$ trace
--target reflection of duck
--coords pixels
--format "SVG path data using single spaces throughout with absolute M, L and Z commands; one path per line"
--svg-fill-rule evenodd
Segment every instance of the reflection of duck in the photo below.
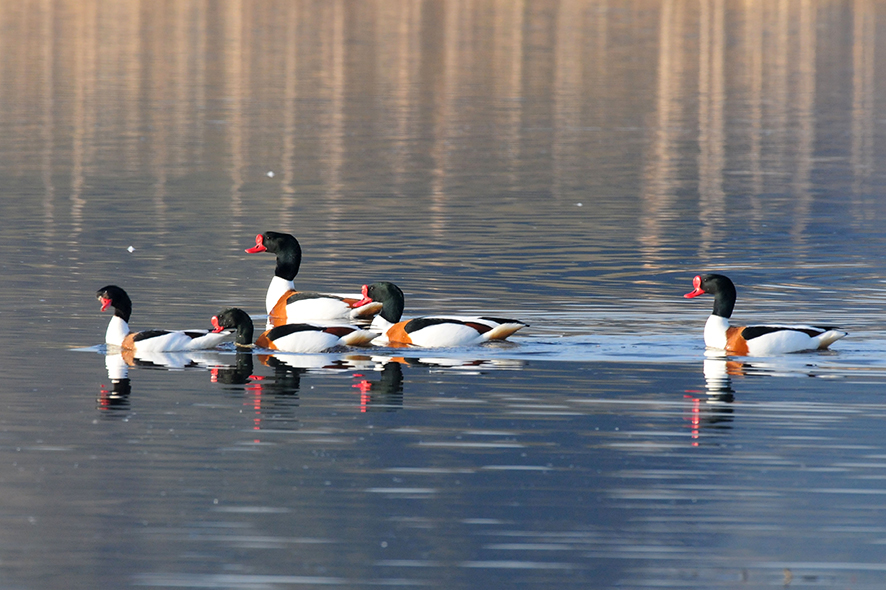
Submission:
M 275 351 L 307 353 L 323 351 L 340 346 L 355 346 L 366 345 L 379 333 L 363 330 L 354 326 L 342 325 L 323 326 L 315 324 L 300 323 L 276 326 L 258 336 L 255 341 L 255 346 Z M 230 308 L 221 312 L 211 320 L 216 331 L 231 329 L 236 330 L 235 345 L 240 349 L 251 348 L 254 331 L 254 325 L 249 315 L 239 308 Z
M 296 369 L 265 359 L 265 364 L 274 368 L 274 376 L 261 376 L 252 374 L 253 358 L 252 352 L 237 352 L 237 364 L 235 368 L 218 369 L 213 375 L 213 381 L 226 385 L 227 395 L 242 400 L 244 412 L 252 416 L 252 429 L 257 432 L 263 430 L 265 420 L 289 419 L 294 417 L 294 408 L 298 406 L 300 383 L 300 378 L 304 370 Z
M 253 356 L 251 352 L 243 352 L 237 351 L 235 358 L 235 363 L 232 365 L 222 365 L 211 368 L 211 381 L 217 383 L 229 385 L 243 385 L 252 382 L 255 378 L 253 375 Z
M 522 369 L 525 365 L 525 361 L 510 359 L 471 359 L 440 357 L 401 357 L 400 361 L 408 365 L 426 367 L 438 370 L 456 370 L 460 373 L 479 374 L 481 369 L 506 370 Z
M 98 291 L 97 296 L 102 305 L 101 311 L 105 311 L 110 306 L 114 308 L 114 314 L 109 323 L 106 333 L 106 344 L 128 350 L 143 352 L 185 351 L 213 348 L 225 340 L 230 340 L 231 332 L 210 332 L 206 330 L 149 330 L 131 333 L 128 323 L 131 315 L 132 305 L 130 298 L 122 288 L 109 284 Z
M 128 373 L 129 367 L 120 354 L 105 354 L 105 364 L 108 373 L 109 385 L 101 387 L 97 401 L 98 410 L 129 410 L 130 406 L 131 383 Z
M 303 354 L 291 354 L 285 353 L 272 355 L 257 354 L 259 361 L 266 366 L 283 365 L 296 369 L 314 372 L 335 372 L 348 371 L 360 368 L 371 367 L 372 363 L 366 361 L 367 357 L 360 355 L 343 355 L 335 353 Z
M 212 380 L 216 382 L 218 374 L 237 369 L 228 366 L 220 352 L 203 350 L 162 352 L 141 352 L 129 350 L 122 350 L 118 352 L 112 351 L 104 356 L 110 384 L 107 388 L 103 384 L 98 399 L 99 409 L 129 409 L 129 397 L 132 391 L 129 375 L 130 368 L 149 369 L 163 369 L 175 371 L 191 369 L 210 370 L 212 374 Z M 251 355 L 238 355 L 238 361 L 252 363 Z
M 729 429 L 733 420 L 733 411 L 734 392 L 732 388 L 731 377 L 737 367 L 740 371 L 740 364 L 729 360 L 724 356 L 710 356 L 704 360 L 704 373 L 706 385 L 706 397 L 701 396 L 696 392 L 688 392 L 684 397 L 691 402 L 690 410 L 688 419 L 693 446 L 698 446 L 703 430 L 709 433 L 713 431 Z
M 301 377 L 309 370 L 304 367 L 296 367 L 282 361 L 278 358 L 272 355 L 266 356 L 261 357 L 263 365 L 273 368 L 274 372 L 273 377 L 264 380 L 262 389 L 266 391 L 271 391 L 277 394 L 297 396 L 299 390 L 301 385 Z
M 403 376 L 400 362 L 391 361 L 384 364 L 382 370 L 380 380 L 372 381 L 364 379 L 352 386 L 360 390 L 361 396 L 361 411 L 395 411 L 403 407 Z
M 488 317 L 440 316 L 427 316 L 400 322 L 405 305 L 403 292 L 391 282 L 378 282 L 362 287 L 364 298 L 360 303 L 367 303 L 373 301 L 382 303 L 382 310 L 372 323 L 370 329 L 381 330 L 382 334 L 372 342 L 378 345 L 411 345 L 423 347 L 446 347 L 471 345 L 493 340 L 503 340 L 528 324 L 517 320 Z
M 245 250 L 249 253 L 269 252 L 276 254 L 276 270 L 266 295 L 266 307 L 270 324 L 277 325 L 296 322 L 315 321 L 369 320 L 381 309 L 381 305 L 369 302 L 358 304 L 361 300 L 360 296 L 335 295 L 296 291 L 293 281 L 299 270 L 302 255 L 300 245 L 293 235 L 269 231 L 256 236 L 256 245 Z
M 706 324 L 704 334 L 706 346 L 742 355 L 769 355 L 827 348 L 833 342 L 848 334 L 834 327 L 766 325 L 731 327 L 729 322 L 736 300 L 736 290 L 732 281 L 727 277 L 717 274 L 706 274 L 694 277 L 693 282 L 694 290 L 686 294 L 685 298 L 692 298 L 707 293 L 715 296 L 713 311 Z
M 725 357 L 721 356 L 710 356 L 706 355 L 703 365 L 707 393 L 709 401 L 715 401 L 732 402 L 734 399 L 734 391 L 732 387 L 732 375 L 741 375 L 741 363 L 729 360 Z
M 142 351 L 122 350 L 119 354 L 127 364 L 132 367 L 176 369 L 205 368 L 224 365 L 220 352 L 209 350 L 146 352 Z
M 711 427 L 722 429 L 731 423 L 734 410 L 735 391 L 733 385 L 737 378 L 754 378 L 815 377 L 814 364 L 809 363 L 808 357 L 787 356 L 774 358 L 765 362 L 738 361 L 728 358 L 722 351 L 706 350 L 704 362 L 705 395 L 700 395 L 701 392 L 687 391 L 685 397 L 692 402 L 689 420 L 691 424 L 693 439 L 697 439 L 704 428 L 710 431 Z

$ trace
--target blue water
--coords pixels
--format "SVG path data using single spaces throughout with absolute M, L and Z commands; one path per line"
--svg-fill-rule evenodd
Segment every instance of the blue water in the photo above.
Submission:
M 0 4 L 1 249 L 0 429 L 0 588 L 219 588 L 364 587 L 641 588 L 882 587 L 886 533 L 886 447 L 882 435 L 886 373 L 883 165 L 878 2 L 859 1 L 838 10 L 830 5 L 663 1 L 617 4 L 601 2 L 241 4 L 185 2 L 148 11 L 133 3 Z M 507 343 L 445 350 L 354 349 L 319 355 L 237 355 L 232 349 L 124 360 L 101 345 L 107 320 L 94 296 L 98 287 L 117 282 L 133 296 L 132 328 L 208 328 L 212 314 L 235 305 L 260 318 L 274 257 L 243 252 L 267 229 L 294 233 L 306 254 L 295 285 L 305 290 L 352 292 L 377 279 L 394 281 L 406 292 L 406 315 L 495 313 L 529 323 Z M 827 351 L 762 358 L 724 357 L 704 349 L 702 333 L 711 298 L 683 299 L 696 273 L 727 273 L 738 286 L 737 322 L 809 322 L 840 325 L 851 334 Z

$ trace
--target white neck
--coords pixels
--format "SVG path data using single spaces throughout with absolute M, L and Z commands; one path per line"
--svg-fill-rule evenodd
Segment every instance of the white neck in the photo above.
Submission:
M 726 332 L 730 325 L 728 319 L 723 317 L 711 314 L 708 319 L 705 326 L 704 337 L 706 346 L 721 349 L 725 349 L 727 343 Z
M 114 315 L 110 321 L 106 333 L 106 344 L 110 345 L 121 346 L 125 337 L 130 333 L 128 323 L 118 316 Z
M 395 324 L 384 318 L 380 315 L 376 315 L 370 325 L 369 330 L 376 331 L 381 331 L 383 334 Z
M 281 297 L 288 291 L 295 290 L 293 281 L 284 279 L 278 276 L 274 276 L 269 286 L 266 297 L 266 311 L 270 313 Z

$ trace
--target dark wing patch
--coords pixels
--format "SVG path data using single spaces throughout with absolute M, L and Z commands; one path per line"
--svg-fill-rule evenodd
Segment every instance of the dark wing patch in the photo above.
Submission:
M 782 331 L 795 331 L 803 333 L 811 337 L 817 336 L 828 329 L 813 327 L 806 328 L 802 327 L 770 326 L 749 326 L 744 329 L 741 334 L 745 340 L 750 340 L 764 335 Z
M 452 318 L 422 317 L 424 318 L 416 318 L 407 322 L 404 329 L 407 333 L 416 331 L 429 326 L 443 324 L 461 324 L 475 329 L 479 334 L 483 334 L 493 329 L 491 326 L 478 322 L 470 321 L 464 321 Z M 520 324 L 525 326 L 526 324 L 517 320 L 487 317 L 484 316 L 478 319 L 494 322 L 498 324 Z
M 414 332 L 430 326 L 444 324 L 464 324 L 466 323 L 453 319 L 429 317 L 422 317 L 413 319 L 407 322 L 403 328 L 406 333 Z M 490 328 L 486 327 L 487 331 Z
M 521 324 L 528 327 L 528 324 L 518 320 L 506 318 L 498 318 L 485 316 L 481 316 L 480 320 L 481 319 L 498 323 L 499 324 Z
M 347 326 L 328 326 L 330 327 L 325 327 L 323 331 L 330 334 L 340 337 L 347 335 L 355 331 L 353 327 Z
M 300 323 L 296 324 L 287 324 L 275 327 L 266 333 L 266 337 L 271 340 L 290 335 L 298 332 L 313 331 L 322 331 L 322 328 L 309 324 Z
M 481 323 L 473 322 L 467 321 L 469 322 L 459 322 L 476 330 L 479 334 L 483 334 L 493 329 L 489 326 Z
M 321 298 L 325 298 L 338 299 L 344 301 L 344 299 L 342 298 L 327 294 L 322 294 L 315 292 L 296 292 L 287 298 L 286 301 L 287 305 L 298 301 Z
M 145 340 L 150 338 L 162 336 L 171 333 L 167 330 L 144 330 L 132 335 L 133 342 L 137 342 Z

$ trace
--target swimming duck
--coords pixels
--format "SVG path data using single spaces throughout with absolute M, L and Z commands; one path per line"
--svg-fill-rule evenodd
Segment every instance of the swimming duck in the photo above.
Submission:
M 729 321 L 736 301 L 736 290 L 734 284 L 728 277 L 718 274 L 704 274 L 693 277 L 693 290 L 683 296 L 687 298 L 693 298 L 707 293 L 714 296 L 713 310 L 705 325 L 704 336 L 706 346 L 721 349 L 740 355 L 751 355 L 758 356 L 787 353 L 826 348 L 835 341 L 846 336 L 847 332 L 835 327 L 826 327 L 806 325 L 769 325 L 731 326 Z
M 277 326 L 260 334 L 253 345 L 254 323 L 246 312 L 238 308 L 229 308 L 212 317 L 211 322 L 216 331 L 236 330 L 235 343 L 238 349 L 257 347 L 284 352 L 297 352 L 302 353 L 321 352 L 339 346 L 364 346 L 369 344 L 372 339 L 378 336 L 378 332 L 374 332 L 347 325 L 321 325 L 305 323 L 296 323 Z
M 132 309 L 131 299 L 123 289 L 114 285 L 108 285 L 98 290 L 97 298 L 101 303 L 101 311 L 105 311 L 110 307 L 114 307 L 114 314 L 109 323 L 105 338 L 106 344 L 126 350 L 143 353 L 152 352 L 169 352 L 208 349 L 232 338 L 233 331 L 185 330 L 148 330 L 137 332 L 131 332 L 128 324 Z
M 278 325 L 294 322 L 317 321 L 342 321 L 369 320 L 380 310 L 381 305 L 370 302 L 365 304 L 357 305 L 360 300 L 360 295 L 353 296 L 296 291 L 293 281 L 299 270 L 302 255 L 300 246 L 296 238 L 290 234 L 269 231 L 256 235 L 256 245 L 245 250 L 248 253 L 270 252 L 276 255 L 275 275 L 272 279 L 266 294 L 266 309 L 271 325 Z
M 358 305 L 374 302 L 383 304 L 381 310 L 372 323 L 369 329 L 381 331 L 381 335 L 371 342 L 377 345 L 410 345 L 422 347 L 446 347 L 472 345 L 492 340 L 503 340 L 528 324 L 518 320 L 481 316 L 474 317 L 458 316 L 427 316 L 401 321 L 405 301 L 403 291 L 391 282 L 377 282 L 362 287 L 363 298 Z

